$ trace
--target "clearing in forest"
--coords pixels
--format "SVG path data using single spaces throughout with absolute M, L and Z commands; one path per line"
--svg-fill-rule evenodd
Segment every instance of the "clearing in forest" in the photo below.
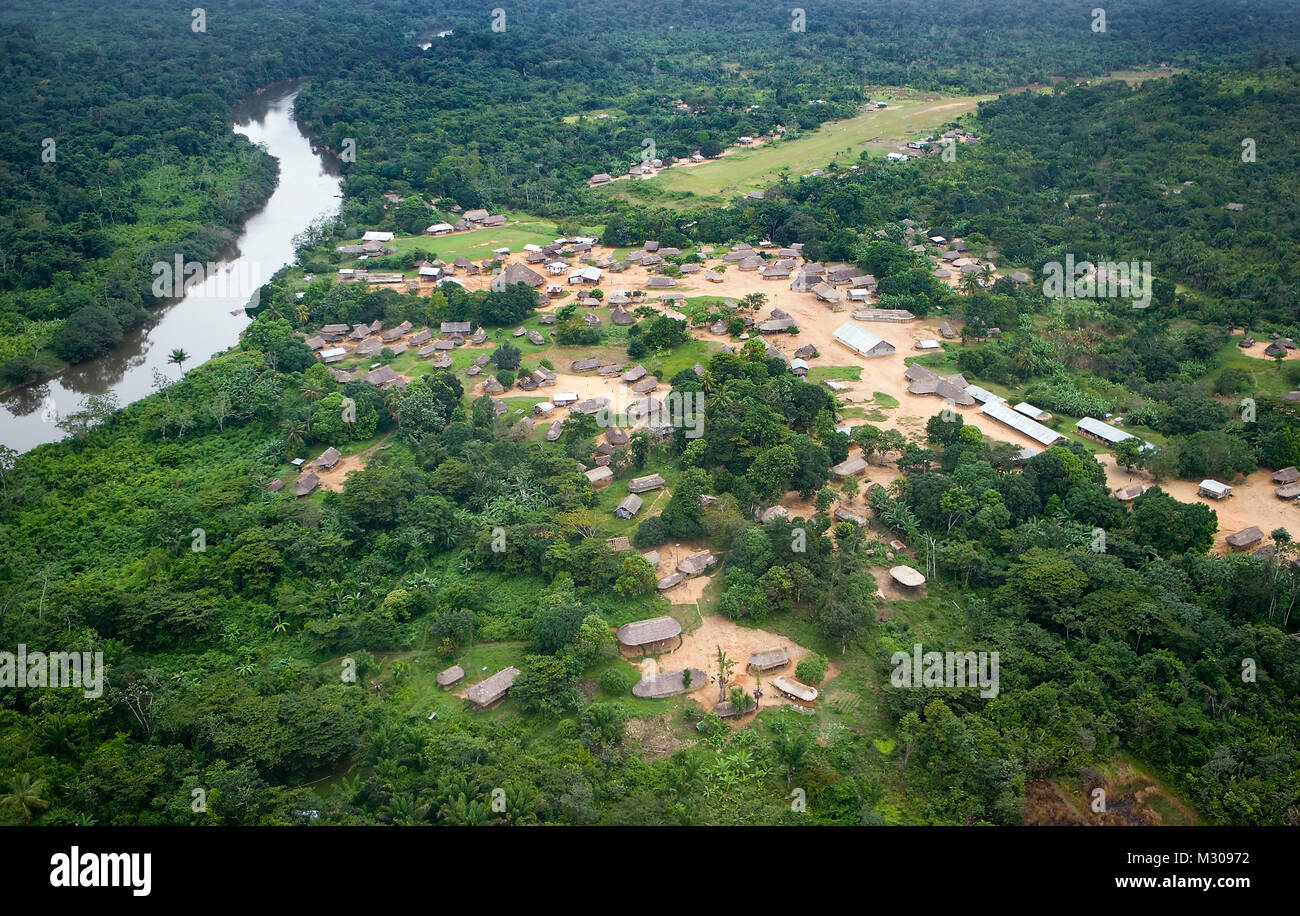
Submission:
M 993 95 L 967 96 L 928 95 L 920 99 L 886 98 L 889 108 L 868 110 L 848 119 L 830 122 L 804 135 L 752 148 L 733 148 L 723 157 L 693 166 L 667 168 L 648 181 L 668 192 L 690 192 L 693 204 L 704 198 L 728 197 L 766 188 L 778 182 L 782 169 L 796 176 L 827 165 L 838 156 L 845 167 L 856 162 L 864 148 L 877 157 L 904 150 L 907 141 L 922 136 L 949 121 L 974 110 L 981 101 L 992 99 Z M 619 182 L 606 186 L 610 193 L 626 195 L 636 186 L 630 182 Z

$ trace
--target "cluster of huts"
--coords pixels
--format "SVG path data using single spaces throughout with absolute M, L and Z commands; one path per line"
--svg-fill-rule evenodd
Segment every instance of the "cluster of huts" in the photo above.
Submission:
M 330 471 L 337 465 L 342 456 L 337 448 L 329 446 L 318 457 L 309 463 L 300 458 L 293 459 L 290 463 L 299 469 L 299 476 L 290 487 L 290 493 L 297 497 L 304 497 L 315 491 L 320 484 L 320 479 L 317 471 Z M 278 492 L 286 486 L 284 479 L 274 478 L 268 486 L 268 492 Z
M 481 228 L 494 228 L 506 225 L 507 219 L 504 215 L 496 214 L 491 214 L 485 209 L 477 208 L 466 211 L 461 211 L 457 220 L 453 225 L 443 222 L 435 223 L 426 229 L 427 233 L 433 235 L 445 235 L 454 232 L 460 232 L 473 230 Z M 453 213 L 457 212 L 460 208 L 453 208 Z
M 321 362 L 330 365 L 340 362 L 348 356 L 375 357 L 387 348 L 395 356 L 414 348 L 421 359 L 433 358 L 433 368 L 451 368 L 451 351 L 466 343 L 483 343 L 487 334 L 481 327 L 475 332 L 469 322 L 442 322 L 437 340 L 428 326 L 415 330 L 409 320 L 389 329 L 384 329 L 382 320 L 377 321 L 355 325 L 335 324 L 324 325 L 314 337 L 305 337 L 305 343 L 316 352 Z M 362 379 L 381 388 L 404 387 L 408 381 L 389 367 L 374 365 Z M 342 369 L 331 369 L 335 379 L 341 382 L 351 381 L 356 377 Z M 350 351 L 344 344 L 355 344 Z

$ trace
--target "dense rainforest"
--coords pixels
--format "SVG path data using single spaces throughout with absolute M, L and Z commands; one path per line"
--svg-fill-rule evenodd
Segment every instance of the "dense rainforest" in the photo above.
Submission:
M 881 524 L 932 557 L 943 584 L 923 636 L 932 647 L 997 647 L 1004 657 L 1001 694 L 990 701 L 956 689 L 882 689 L 890 654 L 923 637 L 907 620 L 876 621 L 872 567 L 885 563 L 886 546 L 864 529 L 825 514 L 754 524 L 750 510 L 793 488 L 830 503 L 829 466 L 847 453 L 851 438 L 835 430 L 827 392 L 796 378 L 757 343 L 674 378 L 674 386 L 710 391 L 703 439 L 636 437 L 612 457 L 620 478 L 658 467 L 673 480 L 673 498 L 633 536 L 642 550 L 673 538 L 703 538 L 725 556 L 718 611 L 743 623 L 790 630 L 836 665 L 865 708 L 817 733 L 800 717 L 778 711 L 737 732 L 690 704 L 670 714 L 680 729 L 666 756 L 639 754 L 630 729 L 661 717 L 627 696 L 631 669 L 611 652 L 608 627 L 653 614 L 654 572 L 635 551 L 610 551 L 592 490 L 572 458 L 591 454 L 595 422 L 571 419 L 558 443 L 542 444 L 483 398 L 470 402 L 451 373 L 428 372 L 402 392 L 335 382 L 319 364 L 294 366 L 288 323 L 264 314 L 240 347 L 63 443 L 39 448 L 4 473 L 0 639 L 8 644 L 103 651 L 109 668 L 103 701 L 72 691 L 6 690 L 0 715 L 0 769 L 10 776 L 4 817 L 55 823 L 488 823 L 490 790 L 504 788 L 509 822 L 604 823 L 1017 823 L 1029 781 L 1090 773 L 1123 747 L 1154 766 L 1214 823 L 1295 823 L 1298 765 L 1285 736 L 1295 734 L 1300 648 L 1283 623 L 1300 585 L 1280 533 L 1277 560 L 1205 554 L 1216 523 L 1204 506 L 1181 504 L 1153 488 L 1128 509 L 1104 491 L 1100 466 L 1079 446 L 1053 448 L 1014 470 L 1011 448 L 936 416 L 920 439 L 858 426 L 852 439 L 878 461 L 895 460 L 904 475 L 871 498 Z M 357 399 L 357 430 L 383 445 L 343 490 L 298 500 L 265 488 L 308 439 L 339 442 L 337 400 Z M 517 661 L 522 672 L 508 707 L 492 715 L 465 713 L 431 686 L 430 671 L 464 658 Z M 808 813 L 794 814 L 784 797 L 791 775 L 809 792 Z M 1096 526 L 1110 533 L 1106 554 L 1088 546 Z M 183 428 L 155 421 L 168 411 L 190 416 Z M 206 811 L 190 808 L 194 788 L 207 791 Z M 1255 680 L 1238 677 L 1244 658 L 1259 666 Z M 371 314 L 395 294 L 369 293 Z
M 990 2 L 952 10 L 919 0 L 839 3 L 806 9 L 798 32 L 791 11 L 755 1 L 658 3 L 629 13 L 621 4 L 540 2 L 470 13 L 452 5 L 380 0 L 364 8 L 324 2 L 234 3 L 198 15 L 155 0 L 113 6 L 21 0 L 0 10 L 5 78 L 0 187 L 0 378 L 18 384 L 103 352 L 149 316 L 151 264 L 180 252 L 203 262 L 227 249 L 239 222 L 266 196 L 275 164 L 230 130 L 230 108 L 248 92 L 277 80 L 312 77 L 296 108 L 304 120 L 336 152 L 355 140 L 356 160 L 343 163 L 348 182 L 343 224 L 358 227 L 382 213 L 384 191 L 456 200 L 463 206 L 515 206 L 560 218 L 605 209 L 580 186 L 594 172 L 626 165 L 649 136 L 664 155 L 728 145 L 741 133 L 760 134 L 778 124 L 798 131 L 853 112 L 876 85 L 994 91 L 1060 76 L 1082 77 L 1159 63 L 1188 67 L 1290 60 L 1297 10 L 1282 1 L 1254 5 L 1249 16 L 1224 16 L 1214 2 L 1171 4 L 1144 0 L 1112 12 L 1104 31 L 1094 31 L 1092 5 L 1084 2 Z
M 338 380 L 295 334 L 331 322 L 469 320 L 495 330 L 519 323 L 537 302 L 524 287 L 420 296 L 279 276 L 239 345 L 119 412 L 92 401 L 66 441 L 0 457 L 0 645 L 103 652 L 108 667 L 102 699 L 69 690 L 0 690 L 0 821 L 47 824 L 1021 824 L 1031 788 L 1052 780 L 1093 787 L 1121 754 L 1136 758 L 1209 824 L 1300 824 L 1296 540 L 1279 528 L 1264 554 L 1211 554 L 1216 517 L 1153 487 L 1126 506 L 1107 491 L 1102 465 L 1076 441 L 1018 463 L 1013 448 L 942 414 L 911 435 L 865 422 L 846 435 L 828 389 L 797 377 L 756 340 L 665 377 L 676 391 L 705 393 L 703 437 L 634 435 L 609 457 L 618 482 L 656 470 L 672 494 L 655 514 L 619 528 L 582 472 L 601 429 L 575 414 L 554 443 L 522 420 L 528 404 L 471 397 L 455 373 L 420 369 L 404 390 Z M 1281 3 L 1229 18 L 1214 4 L 1139 3 L 1093 33 L 1087 4 L 994 3 L 956 10 L 912 1 L 809 8 L 806 33 L 791 33 L 787 11 L 756 3 L 533 4 L 504 30 L 425 3 L 229 5 L 193 32 L 188 12 L 147 0 L 109 14 L 78 4 L 5 7 L 6 145 L 0 156 L 0 311 L 10 376 L 17 381 L 112 342 L 84 331 L 143 320 L 149 263 L 158 251 L 216 252 L 273 179 L 273 163 L 229 131 L 229 107 L 253 87 L 307 75 L 298 110 L 332 149 L 354 137 L 339 237 L 394 219 L 385 190 L 425 200 L 526 208 L 559 221 L 597 217 L 609 244 L 802 241 L 810 258 L 850 260 L 879 278 L 882 304 L 963 317 L 967 337 L 933 364 L 1022 390 L 1063 417 L 1120 410 L 1158 448 L 1126 459 L 1169 477 L 1300 463 L 1300 408 L 1279 395 L 1300 381 L 1279 365 L 1266 375 L 1230 364 L 1229 321 L 1300 335 L 1294 315 L 1294 61 L 1286 58 L 1295 10 Z M 1161 62 L 1199 71 L 1135 90 L 1119 84 L 1008 96 L 982 106 L 955 161 L 835 163 L 828 178 L 791 178 L 760 200 L 706 210 L 623 202 L 613 214 L 581 185 L 593 171 L 629 161 L 647 135 L 672 153 L 780 124 L 802 128 L 852 112 L 874 85 L 983 90 Z M 609 628 L 665 612 L 643 551 L 687 540 L 720 556 L 711 607 L 729 620 L 794 637 L 814 653 L 798 674 L 816 683 L 835 665 L 817 720 L 772 708 L 738 729 L 691 702 L 656 704 L 630 695 L 638 671 L 614 651 Z M 999 263 L 1033 272 L 1061 256 L 1152 259 L 1159 280 L 1151 308 L 1136 319 L 1128 302 L 1049 300 L 1034 284 L 938 284 L 906 220 L 1000 250 Z M 1003 682 L 996 698 L 943 687 L 889 689 L 890 655 L 921 641 L 934 650 L 999 650 Z M 875 527 L 834 520 L 829 508 L 858 487 L 831 481 L 851 448 L 899 473 L 868 496 Z M 878 614 L 876 573 L 892 564 L 898 537 L 932 576 L 929 595 L 892 619 Z M 296 498 L 269 485 L 292 477 L 291 459 L 334 444 L 358 463 L 343 488 Z M 503 707 L 476 714 L 432 679 L 451 663 L 478 677 L 512 663 L 521 673 Z M 645 312 L 630 330 L 594 334 L 660 365 L 692 346 L 680 322 Z M 491 371 L 509 378 L 534 367 L 497 331 Z M 811 503 L 803 517 L 754 519 L 790 491 Z M 744 309 L 691 302 L 690 321 L 737 320 Z M 1246 424 L 1229 403 L 1249 393 L 1259 410 Z M 42 138 L 56 137 L 56 161 L 41 163 Z M 807 791 L 807 810 L 790 806 L 791 785 Z M 627 534 L 636 550 L 610 549 L 613 533 Z

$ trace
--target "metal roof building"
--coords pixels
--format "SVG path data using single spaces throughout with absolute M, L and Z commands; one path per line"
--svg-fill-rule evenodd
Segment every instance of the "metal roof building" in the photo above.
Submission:
M 1046 447 L 1064 439 L 1063 435 L 1019 413 L 1000 402 L 988 402 L 981 408 L 981 412 L 1021 433 Z
M 863 328 L 850 322 L 845 322 L 834 333 L 834 340 L 865 357 L 876 357 L 889 355 L 895 352 L 895 346 Z
M 975 384 L 968 384 L 964 390 L 976 400 L 982 403 L 1005 403 L 1006 399 L 987 390 Z
M 1085 417 L 1076 422 L 1076 428 L 1080 433 L 1112 445 L 1130 438 L 1134 438 L 1132 434 L 1106 423 L 1091 417 Z

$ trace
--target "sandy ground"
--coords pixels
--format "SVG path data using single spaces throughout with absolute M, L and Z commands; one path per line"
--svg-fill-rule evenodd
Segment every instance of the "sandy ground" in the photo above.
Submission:
M 946 316 L 938 314 L 908 322 L 856 322 L 852 317 L 853 306 L 847 303 L 837 313 L 809 293 L 791 291 L 788 281 L 765 281 L 758 272 L 742 272 L 729 263 L 721 283 L 710 283 L 698 275 L 679 278 L 677 287 L 669 290 L 646 289 L 646 282 L 652 274 L 651 268 L 635 266 L 620 274 L 606 272 L 599 286 L 607 292 L 615 289 L 646 290 L 646 304 L 663 311 L 659 296 L 671 294 L 680 297 L 713 296 L 740 301 L 747 293 L 762 292 L 768 300 L 755 317 L 760 319 L 779 306 L 799 322 L 799 334 L 766 336 L 765 342 L 787 354 L 811 342 L 820 352 L 812 366 L 855 366 L 861 370 L 861 380 L 843 382 L 848 387 L 836 396 L 843 405 L 868 404 L 878 391 L 897 399 L 899 408 L 884 410 L 885 420 L 872 422 L 879 426 L 898 429 L 910 436 L 923 436 L 926 420 L 942 411 L 945 402 L 936 397 L 909 394 L 903 376 L 906 358 L 918 354 L 913 345 L 920 339 L 941 339 L 937 329 Z M 1300 534 L 1300 520 L 1294 504 L 1276 499 L 1268 471 L 1261 471 L 1234 483 L 1234 496 L 1221 502 L 1196 496 L 1197 481 L 1166 480 L 1160 486 L 1181 501 L 1203 501 L 1217 513 L 1221 524 L 1216 549 L 1221 549 L 1225 535 L 1255 524 L 1266 532 L 1282 526 Z M 583 398 L 608 395 L 619 408 L 641 397 L 616 378 L 558 373 L 556 387 L 539 389 L 535 394 L 545 397 L 556 392 L 571 391 Z M 897 347 L 893 355 L 866 359 L 834 341 L 834 329 L 847 322 L 864 327 Z M 1041 451 L 1042 445 L 980 413 L 978 405 L 958 408 L 965 422 L 992 438 Z M 1131 475 L 1116 467 L 1110 455 L 1099 455 L 1112 489 L 1140 481 L 1150 483 L 1141 473 Z M 707 577 L 697 577 L 672 590 L 668 596 L 676 603 L 695 603 L 707 582 Z M 894 467 L 873 464 L 859 480 L 864 485 L 870 480 L 887 486 L 898 474 Z M 791 493 L 781 502 L 795 515 L 809 515 L 811 507 Z M 739 344 L 709 333 L 706 326 L 691 327 L 691 334 L 698 339 Z M 490 275 L 462 278 L 470 289 L 487 287 Z M 717 268 L 728 247 L 719 245 L 705 266 Z M 1262 339 L 1244 353 L 1261 358 L 1268 341 Z M 549 312 L 573 300 L 568 296 L 540 309 Z M 612 256 L 613 249 L 597 246 L 592 253 L 595 257 Z M 662 576 L 676 564 L 665 559 L 659 571 Z M 669 390 L 666 382 L 652 396 L 661 399 Z M 860 498 L 849 507 L 858 512 L 865 508 Z M 845 423 L 852 426 L 868 421 L 850 417 Z M 1300 351 L 1289 351 L 1286 358 L 1300 358 Z M 563 418 L 568 412 L 560 409 L 551 418 Z M 423 284 L 422 295 L 432 290 L 432 284 Z M 346 475 L 336 468 L 328 477 Z M 321 483 L 333 489 L 325 474 Z M 575 347 L 573 359 L 583 355 Z
M 1157 486 L 1182 502 L 1202 502 L 1218 514 L 1219 530 L 1216 534 L 1214 550 L 1221 552 L 1227 551 L 1226 536 L 1254 525 L 1264 532 L 1266 540 L 1255 547 L 1268 543 L 1269 532 L 1281 527 L 1294 534 L 1300 534 L 1300 511 L 1297 502 L 1276 498 L 1270 470 L 1260 470 L 1234 483 L 1232 495 L 1224 500 L 1208 499 L 1197 495 L 1198 482 L 1168 479 L 1155 483 L 1145 472 L 1137 471 L 1131 474 L 1116 465 L 1112 455 L 1097 455 L 1107 472 L 1107 483 L 1113 490 L 1135 483 Z
M 361 452 L 343 456 L 333 468 L 327 471 L 315 470 L 320 482 L 320 489 L 342 492 L 344 488 L 345 480 L 348 474 L 365 466 L 369 458 L 377 451 L 386 444 L 392 433 L 388 433 L 383 439 Z
M 691 691 L 691 696 L 708 709 L 718 702 L 717 685 L 711 678 L 716 677 L 716 653 L 719 646 L 736 665 L 732 672 L 733 683 L 743 688 L 751 696 L 758 682 L 756 676 L 745 668 L 750 654 L 773 648 L 784 648 L 791 654 L 788 667 L 762 675 L 763 691 L 760 706 L 782 706 L 792 702 L 770 686 L 772 678 L 779 676 L 794 677 L 795 665 L 810 652 L 787 638 L 764 630 L 741 627 L 721 615 L 704 616 L 698 628 L 683 636 L 683 644 L 673 652 L 641 662 L 642 675 L 694 667 L 710 672 L 711 680 L 699 690 Z M 837 672 L 828 666 L 827 681 Z
M 669 542 L 656 549 L 660 558 L 656 568 L 657 577 L 662 578 L 675 572 L 679 560 L 704 549 L 710 549 L 708 544 L 702 541 Z M 716 565 L 707 573 L 685 579 L 678 585 L 661 593 L 672 605 L 697 605 L 711 581 Z M 647 498 L 647 503 L 638 514 L 638 518 L 647 518 L 661 511 L 671 497 L 671 490 L 666 487 L 654 492 L 654 499 Z
M 1238 351 L 1253 358 L 1272 361 L 1274 358 L 1265 354 L 1265 350 L 1272 342 L 1271 338 L 1264 336 L 1256 338 L 1256 342 L 1251 347 L 1245 348 L 1237 347 Z M 1300 358 L 1300 350 L 1287 350 L 1283 357 L 1284 360 Z M 1237 335 L 1234 339 L 1234 344 L 1238 343 L 1241 335 L 1245 333 L 1243 328 L 1233 328 L 1233 334 Z

